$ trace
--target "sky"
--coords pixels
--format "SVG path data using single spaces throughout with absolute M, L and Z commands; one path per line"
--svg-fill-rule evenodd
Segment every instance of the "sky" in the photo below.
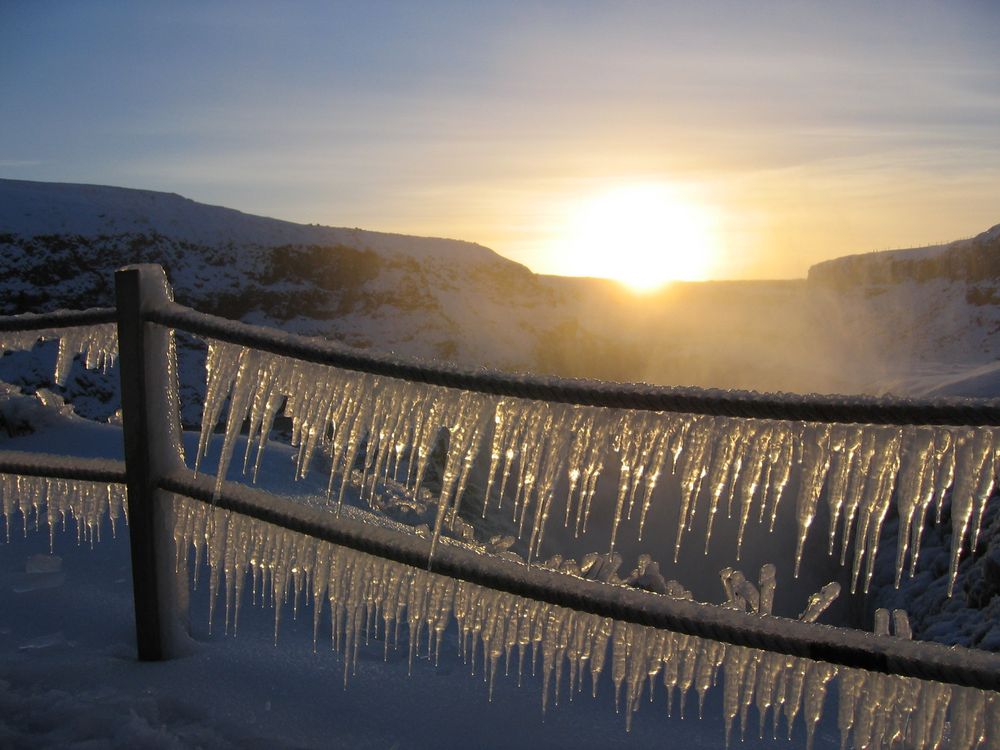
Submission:
M 1000 221 L 1000 1 L 906 2 L 524 2 L 61 2 L 0 0 L 0 177 L 103 184 L 176 192 L 195 200 L 294 221 L 465 239 L 479 242 L 542 273 L 592 273 L 574 242 L 614 192 L 652 185 L 672 197 L 664 216 L 699 215 L 693 228 L 660 227 L 673 243 L 660 251 L 681 266 L 681 255 L 705 255 L 697 265 L 708 278 L 799 278 L 816 261 L 844 254 L 940 242 L 977 234 Z M 615 224 L 646 224 L 641 216 L 605 215 L 601 246 L 616 244 Z

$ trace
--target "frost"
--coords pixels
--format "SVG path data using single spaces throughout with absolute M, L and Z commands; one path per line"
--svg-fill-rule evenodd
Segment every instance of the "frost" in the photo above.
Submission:
M 119 518 L 123 517 L 127 520 L 126 486 L 117 484 L 15 475 L 0 473 L 0 502 L 6 530 L 6 539 L 9 543 L 16 512 L 21 514 L 23 533 L 40 528 L 43 518 L 49 530 L 51 549 L 57 527 L 65 531 L 68 518 L 74 522 L 78 542 L 93 544 L 100 540 L 101 525 L 105 517 L 109 518 L 113 534 Z
M 358 668 L 360 646 L 373 637 L 385 640 L 384 649 L 406 648 L 412 665 L 418 655 L 437 662 L 446 630 L 456 628 L 458 650 L 472 673 L 484 676 L 491 698 L 497 675 L 516 672 L 519 685 L 526 670 L 541 670 L 542 710 L 583 692 L 588 677 L 595 696 L 603 673 L 608 673 L 627 728 L 641 704 L 655 698 L 655 683 L 663 681 L 667 711 L 683 710 L 692 688 L 701 707 L 708 691 L 720 684 L 726 737 L 730 738 L 737 716 L 744 735 L 754 705 L 761 737 L 769 724 L 775 737 L 783 717 L 788 737 L 801 716 L 809 746 L 828 700 L 840 701 L 836 709 L 844 746 L 930 748 L 940 746 L 947 721 L 952 726 L 951 749 L 996 746 L 1000 699 L 994 693 L 837 666 L 613 620 L 507 594 L 327 543 L 196 501 L 175 497 L 172 504 L 178 553 L 186 556 L 191 548 L 209 564 L 211 604 L 221 595 L 225 603 L 225 629 L 235 632 L 243 599 L 274 607 L 276 639 L 284 604 L 313 606 L 314 642 L 318 643 L 323 613 L 329 603 L 331 648 L 343 655 L 345 685 Z
M 117 328 L 115 324 L 102 324 L 92 326 L 59 328 L 23 331 L 0 332 L 0 351 L 29 350 L 39 341 L 44 340 L 55 339 L 59 341 L 58 353 L 53 378 L 56 383 L 65 384 L 74 358 L 78 354 L 83 355 L 85 366 L 90 369 L 99 369 L 105 372 L 113 365 L 118 356 Z
M 360 470 L 360 492 L 372 505 L 390 481 L 402 483 L 416 497 L 434 448 L 446 441 L 447 447 L 432 540 L 455 525 L 473 465 L 482 454 L 489 468 L 483 505 L 507 508 L 531 558 L 538 555 L 552 517 L 579 534 L 586 530 L 598 484 L 605 472 L 618 476 L 607 549 L 613 552 L 622 521 L 637 516 L 640 539 L 659 484 L 669 475 L 680 505 L 674 559 L 699 513 L 707 516 L 705 546 L 709 546 L 713 519 L 722 507 L 739 517 L 738 557 L 746 525 L 754 520 L 772 530 L 788 486 L 796 487 L 797 550 L 795 566 L 798 570 L 821 499 L 829 507 L 828 551 L 833 554 L 839 540 L 841 563 L 846 563 L 851 546 L 852 591 L 869 589 L 882 525 L 893 504 L 901 519 L 896 567 L 899 578 L 909 559 L 910 576 L 915 572 L 921 534 L 932 504 L 940 511 L 947 492 L 952 498 L 952 577 L 963 545 L 976 540 L 986 504 L 994 485 L 996 452 L 1000 447 L 993 428 L 907 427 L 760 420 L 568 405 L 472 393 L 307 363 L 210 340 L 207 364 L 207 387 L 198 458 L 203 457 L 227 399 L 229 404 L 218 477 L 222 481 L 244 422 L 250 431 L 243 467 L 255 475 L 269 433 L 279 410 L 292 420 L 292 444 L 298 447 L 297 476 L 305 476 L 317 449 L 330 456 L 329 494 L 339 505 L 356 468 Z

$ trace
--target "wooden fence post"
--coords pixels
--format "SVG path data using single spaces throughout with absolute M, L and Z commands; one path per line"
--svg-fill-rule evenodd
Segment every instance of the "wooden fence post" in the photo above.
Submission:
M 142 313 L 173 297 L 163 269 L 155 265 L 137 265 L 120 269 L 115 275 L 124 447 L 138 658 L 142 660 L 162 660 L 181 652 L 187 637 L 187 577 L 178 575 L 167 497 L 157 488 L 162 475 L 183 466 L 176 384 L 176 363 L 171 330 L 143 322 Z

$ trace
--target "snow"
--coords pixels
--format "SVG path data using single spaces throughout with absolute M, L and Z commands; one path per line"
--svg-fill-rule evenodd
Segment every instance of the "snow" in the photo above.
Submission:
M 1000 223 L 971 238 L 944 243 L 911 248 L 905 248 L 872 252 L 862 254 L 850 255 L 835 259 L 831 262 L 835 263 L 845 259 L 876 258 L 889 261 L 898 260 L 924 260 L 937 257 L 960 245 L 966 244 L 970 241 L 987 242 L 1000 239 Z
M 444 262 L 464 265 L 497 261 L 497 256 L 485 247 L 464 241 L 435 238 L 425 238 L 356 229 L 306 225 L 247 214 L 232 209 L 198 203 L 177 194 L 94 185 L 50 183 L 0 179 L 0 231 L 29 237 L 59 234 L 93 237 L 126 233 L 159 234 L 182 241 L 206 245 L 217 245 L 269 247 L 285 245 L 344 245 L 369 248 L 385 255 L 418 258 L 431 256 Z
M 453 626 L 444 632 L 440 664 L 435 668 L 419 653 L 409 677 L 406 639 L 384 659 L 385 642 L 359 643 L 357 671 L 343 690 L 344 661 L 324 648 L 312 653 L 312 615 L 304 609 L 296 621 L 286 609 L 277 649 L 273 644 L 273 611 L 244 606 L 237 637 L 208 632 L 206 591 L 193 595 L 193 645 L 187 657 L 153 665 L 135 662 L 127 540 L 106 530 L 99 545 L 78 545 L 72 535 L 57 534 L 55 551 L 64 580 L 26 588 L 25 581 L 53 574 L 39 572 L 39 554 L 53 567 L 46 533 L 14 534 L 11 543 L 0 545 L 0 720 L 0 745 L 7 747 L 408 747 L 507 747 L 515 745 L 602 748 L 630 745 L 651 746 L 667 734 L 688 747 L 717 747 L 724 736 L 719 690 L 707 692 L 703 721 L 688 715 L 670 719 L 662 706 L 647 706 L 634 718 L 630 734 L 624 731 L 624 717 L 616 717 L 610 679 L 601 684 L 596 701 L 584 695 L 541 713 L 541 679 L 525 675 L 523 688 L 498 674 L 492 698 L 479 670 L 474 678 L 459 656 L 459 640 Z M 56 429 L 5 442 L 4 448 L 36 449 L 58 435 L 61 449 L 75 444 L 77 453 L 119 455 L 113 427 L 98 427 L 75 420 Z M 261 481 L 272 489 L 281 488 L 274 467 L 294 464 L 293 452 L 271 445 Z M 819 724 L 819 747 L 837 747 L 836 727 L 832 715 Z M 287 483 L 286 490 L 323 492 L 323 486 Z M 748 747 L 770 747 L 771 740 L 756 742 L 753 728 L 748 733 Z M 801 720 L 794 731 L 797 744 L 805 740 Z M 192 454 L 196 435 L 184 436 Z
M 134 663 L 126 544 L 110 532 L 121 499 L 91 489 L 3 478 L 5 497 L 20 497 L 19 507 L 4 505 L 5 527 L 16 532 L 0 554 L 0 694 L 0 746 L 369 746 L 650 745 L 667 733 L 686 746 L 717 746 L 746 723 L 755 703 L 763 725 L 783 714 L 801 745 L 818 721 L 817 745 L 832 747 L 848 731 L 860 746 L 869 735 L 891 735 L 905 714 L 924 717 L 910 725 L 916 747 L 945 732 L 955 747 L 969 746 L 998 716 L 996 697 L 957 689 L 950 697 L 956 721 L 944 724 L 948 693 L 918 684 L 783 660 L 626 627 L 609 631 L 610 657 L 596 705 L 581 697 L 552 711 L 562 674 L 572 683 L 596 662 L 577 647 L 603 632 L 599 622 L 556 612 L 539 615 L 543 673 L 521 690 L 499 677 L 501 612 L 525 612 L 517 601 L 468 589 L 479 609 L 448 612 L 469 625 L 465 636 L 452 625 L 440 630 L 442 661 L 433 669 L 421 639 L 367 644 L 368 602 L 353 583 L 342 590 L 360 630 L 343 624 L 359 651 L 312 654 L 312 617 L 282 614 L 279 648 L 270 645 L 279 627 L 275 610 L 243 609 L 239 641 L 208 631 L 210 607 L 203 591 L 196 599 L 194 640 L 188 657 L 157 666 Z M 216 347 L 204 425 L 215 426 L 227 397 L 232 402 L 224 436 L 199 438 L 204 472 L 242 451 L 262 486 L 322 504 L 326 494 L 403 516 L 402 497 L 426 504 L 435 540 L 444 531 L 510 557 L 548 557 L 543 564 L 573 572 L 599 568 L 616 582 L 625 532 L 660 539 L 663 523 L 653 521 L 665 487 L 679 503 L 673 553 L 697 521 L 731 556 L 763 545 L 743 538 L 755 525 L 787 538 L 779 517 L 792 515 L 795 566 L 839 545 L 842 562 L 854 544 L 847 584 L 867 590 L 873 578 L 881 602 L 889 603 L 894 573 L 918 634 L 1000 648 L 989 621 L 1000 597 L 974 615 L 961 597 L 988 597 L 991 553 L 980 556 L 979 529 L 993 549 L 995 505 L 989 507 L 998 443 L 988 429 L 837 427 L 574 408 L 487 397 L 290 365 L 280 360 Z M 371 249 L 396 264 L 364 288 L 364 294 L 393 300 L 419 263 L 419 291 L 437 287 L 426 303 L 446 320 L 459 320 L 481 340 L 499 326 L 503 344 L 454 344 L 419 324 L 392 345 L 410 308 L 387 302 L 338 317 L 342 332 L 420 355 L 437 345 L 472 362 L 525 361 L 536 310 L 515 324 L 506 318 L 511 297 L 491 282 L 471 292 L 461 280 L 505 267 L 491 251 L 468 243 L 297 225 L 199 204 L 168 194 L 87 186 L 0 181 L 0 232 L 32 237 L 55 234 L 115 243 L 154 233 L 177 253 L 179 282 L 214 295 L 245 295 L 249 269 L 274 245 L 345 245 Z M 846 331 L 876 320 L 894 369 L 858 362 L 849 377 L 901 393 L 995 395 L 998 312 L 965 283 L 938 280 L 842 293 Z M 32 424 L 40 431 L 7 443 L 12 447 L 103 456 L 120 454 L 120 431 L 79 421 L 53 396 L 48 407 L 6 390 L 2 398 L 6 424 Z M 693 687 L 706 701 L 706 722 L 672 720 L 647 709 L 631 717 L 654 670 L 670 685 Z M 721 575 L 729 606 L 770 613 L 777 571 L 764 565 L 756 586 L 731 567 Z M 651 325 L 676 351 L 742 339 L 733 354 L 745 359 L 760 342 L 723 320 L 721 340 L 701 321 L 677 341 Z M 55 380 L 64 380 L 73 353 L 87 351 L 88 366 L 105 366 L 114 353 L 106 330 L 96 340 L 62 335 Z M 200 578 L 230 581 L 226 543 L 207 521 L 182 533 L 216 564 Z M 387 625 L 399 604 L 368 560 L 326 552 L 368 580 Z M 46 513 L 80 520 L 68 535 L 22 534 L 21 518 L 38 518 L 44 495 L 58 499 Z M 628 583 L 691 598 L 683 584 L 665 581 L 656 559 L 644 553 Z M 183 242 L 229 251 L 233 260 L 207 272 L 183 261 Z M 569 559 L 569 536 L 585 536 L 592 509 L 607 553 Z M 469 526 L 463 494 L 481 498 L 484 516 L 495 498 L 513 518 Z M 295 449 L 267 444 L 273 417 L 287 396 Z M 816 290 L 779 285 L 746 287 L 754 306 Z M 438 447 L 441 428 L 450 430 L 437 483 L 429 490 L 418 486 Z M 835 599 L 841 584 L 834 580 L 810 599 L 801 619 L 814 619 Z M 268 570 L 283 570 L 298 539 L 271 545 Z M 273 599 L 303 577 L 293 573 L 267 578 Z M 897 606 L 892 614 L 894 637 L 910 637 L 910 617 Z M 329 477 L 318 478 L 307 469 L 330 449 Z M 331 688 L 350 673 L 350 688 L 325 711 Z M 226 519 L 247 537 L 270 538 L 260 528 Z M 472 664 L 487 683 L 480 692 L 468 689 Z M 271 290 L 295 297 L 301 286 L 281 280 Z M 12 278 L 4 293 L 32 292 L 31 284 Z M 245 415 L 257 431 L 256 442 L 239 436 Z M 826 321 L 822 305 L 790 309 Z M 811 527 L 825 518 L 828 534 L 817 545 Z M 319 321 L 304 316 L 294 325 L 317 334 Z M 415 590 L 440 593 L 442 584 L 430 577 Z M 889 611 L 876 616 L 876 630 L 889 634 Z M 597 485 L 607 473 L 619 479 L 612 493 Z M 612 315 L 601 325 L 618 332 L 621 321 Z M 879 703 L 897 712 L 880 721 Z M 912 593 L 926 584 L 929 604 Z M 808 569 L 809 587 L 824 572 Z M 948 248 L 919 249 L 920 258 Z M 248 313 L 272 324 L 268 312 Z M 592 323 L 606 311 L 587 310 Z M 196 437 L 184 435 L 190 456 Z M 982 237 L 1000 238 L 1000 225 Z M 551 299 L 566 304 L 564 288 Z
M 690 747 L 712 747 L 739 730 L 753 748 L 758 725 L 763 736 L 791 726 L 795 745 L 838 746 L 838 732 L 852 733 L 859 746 L 868 737 L 891 736 L 908 716 L 915 743 L 947 730 L 940 713 L 949 693 L 933 683 L 872 675 L 633 626 L 529 602 L 317 542 L 192 501 L 176 501 L 179 541 L 200 549 L 207 565 L 194 598 L 193 637 L 187 656 L 157 665 L 134 662 L 127 541 L 110 533 L 106 514 L 100 543 L 80 545 L 72 534 L 56 533 L 51 553 L 46 533 L 16 533 L 0 550 L 0 659 L 0 736 L 9 747 L 364 746 L 506 747 L 511 745 L 597 747 L 654 743 L 666 733 Z M 118 429 L 63 414 L 35 433 L 3 443 L 10 450 L 52 449 L 53 437 L 67 453 L 120 456 Z M 275 443 L 261 459 L 260 482 L 270 490 L 324 494 L 324 482 L 290 480 L 298 451 Z M 341 643 L 340 654 L 313 650 L 316 624 L 329 621 L 311 602 L 331 597 L 341 611 L 333 643 Z M 988 704 L 958 688 L 950 695 L 956 718 L 969 715 L 973 729 Z M 671 688 L 654 702 L 673 706 L 673 718 L 651 705 L 638 712 L 651 674 Z M 30 515 L 39 513 L 38 483 L 16 489 Z M 728 579 L 746 602 L 760 596 L 737 570 Z M 600 674 L 596 703 L 583 691 L 566 700 L 594 670 Z M 830 585 L 809 606 L 813 614 L 833 597 Z M 318 587 L 320 569 L 331 571 L 330 592 Z M 775 571 L 764 566 L 759 583 L 766 593 Z M 876 719 L 875 705 L 893 707 L 888 719 Z M 187 454 L 193 454 L 198 435 L 186 434 Z M 704 719 L 695 719 L 690 704 L 696 696 Z M 203 469 L 215 472 L 212 449 Z M 679 718 L 689 691 L 687 719 Z M 245 580 L 242 597 L 232 587 Z M 405 612 L 402 629 L 393 622 Z

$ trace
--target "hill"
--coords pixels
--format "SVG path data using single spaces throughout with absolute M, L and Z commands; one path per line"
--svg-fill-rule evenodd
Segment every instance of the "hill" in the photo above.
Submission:
M 165 266 L 179 301 L 207 312 L 423 359 L 444 359 L 469 366 L 579 377 L 769 391 L 892 393 L 903 395 L 1000 395 L 1000 226 L 973 238 L 941 246 L 850 256 L 814 266 L 807 280 L 678 283 L 639 298 L 606 280 L 542 276 L 473 242 L 304 225 L 202 204 L 174 194 L 99 186 L 0 180 L 0 314 L 112 304 L 112 270 L 132 262 L 155 262 Z M 198 401 L 198 378 L 192 375 L 189 392 Z

